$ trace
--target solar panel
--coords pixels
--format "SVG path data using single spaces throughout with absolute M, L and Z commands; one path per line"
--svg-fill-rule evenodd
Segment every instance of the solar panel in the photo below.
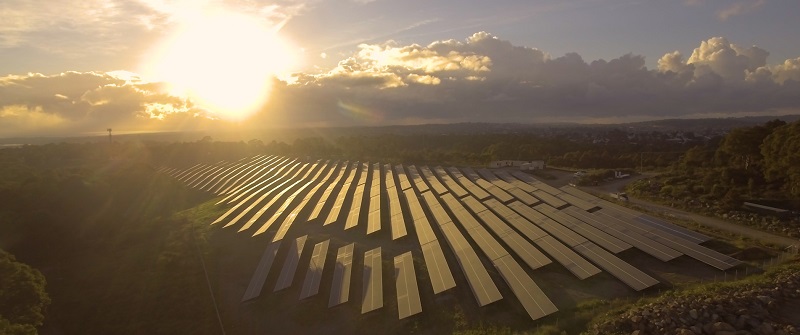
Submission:
M 257 298 L 261 293 L 262 289 L 278 251 L 281 242 L 279 242 L 269 244 L 262 256 L 246 290 L 242 299 L 242 302 Z
M 532 241 L 554 259 L 561 264 L 578 278 L 582 280 L 592 276 L 601 272 L 602 271 L 559 241 L 549 235 L 547 235 Z
M 445 258 L 440 244 L 438 240 L 432 240 L 431 242 L 421 245 L 422 252 L 431 282 L 434 294 L 437 294 L 457 286 Z
M 275 178 L 265 185 L 261 186 L 260 189 L 256 190 L 248 195 L 246 198 L 240 201 L 225 213 L 216 219 L 212 224 L 215 224 L 224 221 L 229 216 L 238 211 L 242 207 L 246 206 L 237 217 L 230 221 L 226 226 L 229 226 L 235 223 L 245 215 L 269 194 L 269 186 L 280 181 L 280 178 Z M 303 165 L 302 168 L 299 164 L 293 166 L 291 171 L 301 172 L 307 168 L 308 164 Z M 252 199 L 259 194 L 263 195 L 258 199 L 251 202 Z M 247 193 L 242 193 L 239 195 L 243 195 Z M 299 170 L 295 170 L 296 168 L 300 168 Z M 237 197 L 234 201 L 239 198 Z
M 653 240 L 643 236 L 627 227 L 619 224 L 609 217 L 594 213 L 589 213 L 584 211 L 572 209 L 567 209 L 566 212 L 571 215 L 579 218 L 591 225 L 613 234 L 617 238 L 629 244 L 646 253 L 663 261 L 669 261 L 683 254 L 675 250 Z
M 408 175 L 416 188 L 418 192 L 423 193 L 430 189 L 421 176 L 415 166 L 412 165 L 407 167 Z
M 524 182 L 519 179 L 514 177 L 506 171 L 502 170 L 493 170 L 494 174 L 501 179 L 505 181 L 526 192 L 531 193 L 538 189 L 529 184 Z
M 611 235 L 599 229 L 563 212 L 544 204 L 535 208 L 559 223 L 583 236 L 593 242 L 614 253 L 618 253 L 631 248 L 631 245 L 622 241 Z
M 245 167 L 227 178 L 220 180 L 220 182 L 210 188 L 211 192 L 218 194 L 224 194 L 225 190 L 230 186 L 237 184 L 255 171 L 257 171 L 270 165 L 274 162 L 278 160 L 278 158 L 274 156 L 269 156 L 252 164 L 243 166 Z
M 552 195 L 556 195 L 562 193 L 559 190 L 549 185 L 538 180 L 526 173 L 521 171 L 511 171 L 510 173 L 514 176 L 527 183 L 537 188 L 538 189 L 548 193 Z
M 546 231 L 551 235 L 557 238 L 567 245 L 573 247 L 587 241 L 584 237 L 567 228 L 534 209 L 519 202 L 514 202 L 509 205 L 509 207 L 528 220 Z
M 331 292 L 328 307 L 332 307 L 347 302 L 349 299 L 349 295 L 352 267 L 352 260 L 354 248 L 354 243 L 338 248 L 334 272 L 333 280 L 331 288 Z
M 266 159 L 268 157 L 259 155 L 247 159 L 243 159 L 236 163 L 217 173 L 204 183 L 198 185 L 199 190 L 210 191 L 218 186 L 224 180 L 228 180 L 236 175 L 241 171 L 245 170 L 249 167 L 256 165 Z
M 435 197 L 432 192 L 426 192 L 421 194 L 432 215 L 435 222 L 440 226 L 453 222 L 448 214 L 444 210 L 439 202 Z
M 255 182 L 257 183 L 259 180 L 266 179 L 272 176 L 277 170 L 286 166 L 294 161 L 287 158 L 279 158 L 281 159 L 272 160 L 249 171 L 226 187 L 222 188 L 217 194 L 226 195 L 226 199 L 243 188 Z M 224 199 L 216 204 L 218 204 L 226 200 Z
M 276 183 L 289 179 L 292 179 L 313 165 L 308 163 L 294 162 L 289 162 L 288 164 L 280 166 L 275 170 L 270 170 L 270 175 L 259 178 L 236 190 L 231 192 L 217 204 L 224 202 L 229 203 L 234 203 L 243 197 L 247 197 L 249 198 L 255 193 L 270 191 Z
M 419 294 L 413 262 L 412 253 L 409 251 L 394 258 L 394 264 L 396 284 L 397 299 L 399 319 L 403 319 L 409 316 L 422 312 L 422 307 Z
M 458 184 L 456 180 L 455 180 L 441 167 L 435 167 L 433 170 L 444 183 L 451 192 L 457 197 L 461 198 L 469 194 L 465 189 Z
M 543 266 L 551 263 L 550 259 L 542 253 L 515 231 L 499 217 L 492 212 L 484 205 L 476 201 L 465 201 L 470 198 L 464 198 L 465 202 L 473 212 L 478 211 L 478 217 L 507 245 L 532 269 L 536 269 Z M 505 206 L 495 200 L 491 200 L 493 204 Z M 541 234 L 545 234 L 543 231 L 539 230 Z M 528 222 L 529 227 L 533 225 Z M 543 235 L 538 235 L 537 238 Z
M 454 225 L 453 223 L 448 223 L 440 227 L 450 248 L 453 250 L 457 260 L 469 284 L 475 298 L 479 306 L 483 306 L 502 299 L 502 296 L 486 270 L 481 263 L 477 255 L 467 241 Z
M 419 169 L 421 173 L 431 186 L 436 193 L 440 195 L 448 192 L 448 189 L 439 181 L 431 170 L 426 166 L 421 166 Z
M 478 179 L 474 181 L 477 185 L 484 189 L 497 199 L 504 203 L 507 203 L 514 200 L 514 197 L 507 192 L 503 190 L 491 183 L 483 179 Z
M 442 198 L 453 213 L 466 213 L 462 215 L 455 214 L 458 220 L 465 228 L 468 234 L 481 250 L 492 262 L 500 272 L 506 282 L 521 302 L 532 319 L 537 319 L 554 312 L 558 310 L 531 279 L 501 244 L 480 224 L 471 228 L 464 221 L 468 215 L 473 220 L 460 203 L 456 202 L 452 195 L 446 194 Z M 545 260 L 549 263 L 549 259 L 540 253 L 524 249 L 529 248 L 536 249 L 514 232 L 514 238 L 511 234 L 505 235 L 508 239 L 507 243 L 513 244 L 521 253 L 520 257 L 531 263 L 534 268 L 540 267 Z M 453 230 L 452 223 L 441 227 L 443 231 Z M 492 214 L 485 210 L 480 213 Z
M 531 193 L 543 202 L 555 208 L 563 208 L 569 205 L 567 202 L 553 195 L 542 190 L 538 190 Z
M 494 263 L 499 272 L 514 294 L 517 297 L 532 320 L 536 320 L 545 316 L 549 315 L 558 311 L 557 307 L 551 301 L 511 256 L 506 256 L 494 261 Z
M 363 314 L 377 309 L 383 306 L 382 266 L 381 257 L 381 248 L 380 247 L 367 251 L 364 256 L 364 267 L 362 293 L 362 306 L 361 313 Z
M 397 173 L 397 177 L 400 184 L 400 188 L 401 190 L 405 190 L 409 188 L 411 188 L 411 183 L 402 165 L 396 165 L 394 168 L 395 172 Z
M 631 265 L 623 261 L 595 244 L 590 242 L 585 243 L 574 247 L 575 250 L 591 260 L 596 264 L 635 290 L 640 291 L 659 283 L 658 281 Z
M 285 188 L 280 192 L 266 205 L 249 220 L 245 226 L 255 223 L 264 213 L 269 212 L 273 213 L 266 221 L 253 235 L 254 236 L 263 233 L 286 212 L 288 214 L 296 207 L 298 202 L 302 202 L 307 192 L 308 187 L 312 185 L 317 184 L 319 179 L 322 174 L 332 167 L 330 164 L 327 164 L 319 169 L 313 177 L 304 176 L 302 179 L 296 181 L 291 185 Z M 276 235 L 282 238 L 290 226 L 293 221 L 284 221 Z M 284 202 L 278 208 L 273 211 L 274 206 L 282 201 Z
M 259 192 L 269 190 L 271 183 L 278 181 L 294 173 L 298 173 L 298 169 L 303 169 L 310 165 L 307 163 L 303 163 L 292 160 L 283 164 L 277 165 L 271 168 L 265 173 L 258 176 L 254 176 L 255 178 L 246 182 L 227 193 L 226 197 L 219 201 L 217 204 L 226 203 L 234 203 L 244 196 L 250 197 L 253 192 Z
M 354 181 L 357 174 L 357 164 L 353 164 L 351 168 L 350 173 L 341 188 L 332 207 L 328 213 L 327 217 L 322 226 L 333 223 L 337 221 L 343 206 L 345 200 L 347 195 L 351 189 L 352 189 L 357 185 Z
M 203 191 L 208 191 L 209 188 L 217 184 L 221 180 L 227 177 L 231 174 L 244 168 L 250 165 L 250 163 L 238 163 L 223 168 L 217 172 L 200 182 L 196 183 L 196 188 L 197 188 Z
M 453 167 L 449 167 L 447 170 L 451 173 L 460 184 L 471 194 L 476 198 L 480 200 L 483 200 L 492 196 L 484 190 L 462 174 L 457 168 Z
M 312 296 L 318 293 L 328 249 L 330 240 L 326 240 L 316 244 L 313 249 L 312 256 L 309 263 L 309 267 L 307 271 L 300 296 L 300 299 L 304 299 Z
M 332 175 L 337 170 L 332 166 L 328 173 L 308 192 L 306 194 L 302 201 L 293 209 L 281 224 L 272 241 L 277 241 L 282 239 L 288 231 L 291 226 L 296 220 L 300 212 L 305 209 L 307 204 L 321 191 L 321 187 L 325 186 Z
M 506 236 L 501 239 L 515 254 L 533 270 L 534 270 L 552 263 L 550 259 L 519 234 L 514 233 Z
M 350 210 L 345 223 L 344 230 L 350 229 L 358 225 L 360 216 L 361 208 L 363 202 L 364 194 L 366 186 L 368 170 L 368 165 L 362 164 L 361 170 L 361 174 L 354 193 Z
M 208 166 L 205 164 L 195 164 L 195 165 L 188 168 L 179 172 L 173 176 L 178 180 L 181 181 L 188 175 Z
M 297 267 L 299 261 L 302 254 L 304 245 L 307 239 L 307 234 L 296 239 L 290 247 L 287 257 L 284 263 L 275 288 L 275 292 L 282 290 L 291 286 Z
M 634 224 L 628 221 L 613 217 L 606 213 L 610 210 L 605 208 L 595 213 L 601 216 L 611 217 L 609 220 L 615 220 L 619 226 L 625 227 L 642 235 L 643 236 L 666 246 L 709 265 L 721 270 L 726 270 L 731 268 L 740 264 L 741 262 L 728 256 L 663 231 L 652 227 Z
M 493 212 L 501 217 L 508 222 L 530 240 L 533 241 L 548 234 L 538 227 L 512 210 L 507 206 L 494 199 L 489 199 L 484 202 Z
M 347 178 L 346 177 L 352 173 L 353 167 L 346 163 L 342 164 L 336 177 L 326 188 L 312 210 L 307 220 L 307 221 L 311 221 L 317 219 L 321 213 L 325 205 L 332 196 L 333 191 L 338 187 L 340 187 Z

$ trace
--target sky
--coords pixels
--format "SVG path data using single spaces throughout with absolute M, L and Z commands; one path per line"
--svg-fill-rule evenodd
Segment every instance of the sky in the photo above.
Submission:
M 642 121 L 651 119 L 800 114 L 800 2 L 793 0 L 500 0 L 496 1 L 388 0 L 125 0 L 3 0 L 0 7 L 0 137 L 81 135 L 113 129 L 124 132 L 291 127 L 395 125 L 460 122 L 567 122 L 598 123 Z

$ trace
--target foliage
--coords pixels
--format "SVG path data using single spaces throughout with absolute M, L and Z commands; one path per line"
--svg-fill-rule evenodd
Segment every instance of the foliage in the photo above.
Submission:
M 202 238 L 203 230 L 194 228 L 208 213 L 208 206 L 198 207 L 207 213 L 181 212 L 209 199 L 209 195 L 188 189 L 173 178 L 156 172 L 154 157 L 169 159 L 166 145 L 138 143 L 104 143 L 66 144 L 62 143 L 0 150 L 0 159 L 8 163 L 0 171 L 0 217 L 5 222 L 0 228 L 0 245 L 39 268 L 45 269 L 50 280 L 48 287 L 52 301 L 45 322 L 61 332 L 71 334 L 111 333 L 120 334 L 215 333 L 218 327 L 197 251 L 210 253 L 209 247 Z M 233 150 L 236 145 L 220 145 L 218 153 L 226 158 L 238 159 L 251 153 L 247 150 Z M 206 141 L 195 146 L 215 147 L 214 142 Z M 26 332 L 15 328 L 0 333 Z M 0 328 L 7 324 L 0 320 Z M 247 149 L 250 144 L 240 144 Z
M 658 199 L 692 208 L 704 208 L 712 210 L 731 210 L 739 208 L 742 202 L 751 199 L 791 200 L 800 198 L 800 135 L 800 120 L 790 124 L 775 119 L 761 126 L 734 129 L 717 145 L 712 143 L 692 148 L 665 173 L 655 178 L 640 180 L 629 185 L 629 192 L 641 196 Z
M 784 184 L 788 192 L 794 196 L 800 198 L 800 122 L 795 122 L 791 124 L 779 127 L 766 137 L 760 147 L 764 159 L 766 179 L 772 182 Z
M 7 334 L 35 334 L 37 328 L 43 324 L 45 310 L 50 303 L 50 299 L 45 290 L 46 282 L 45 277 L 37 270 L 32 268 L 26 264 L 17 261 L 15 257 L 0 248 L 0 333 Z

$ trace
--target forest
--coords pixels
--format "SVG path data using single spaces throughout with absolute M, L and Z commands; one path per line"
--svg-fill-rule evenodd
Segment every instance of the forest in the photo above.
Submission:
M 44 333 L 114 333 L 118 334 L 159 333 L 215 333 L 217 322 L 201 267 L 202 255 L 214 254 L 213 246 L 206 242 L 214 232 L 207 225 L 220 209 L 209 205 L 212 196 L 189 189 L 173 179 L 155 171 L 161 165 L 185 167 L 264 154 L 399 163 L 482 166 L 494 159 L 545 159 L 548 165 L 580 169 L 597 168 L 660 169 L 664 174 L 636 183 L 631 190 L 644 196 L 663 197 L 674 203 L 723 204 L 733 206 L 744 198 L 797 200 L 800 195 L 800 121 L 789 124 L 776 120 L 758 126 L 735 129 L 726 135 L 701 141 L 675 142 L 656 134 L 637 138 L 635 143 L 625 131 L 611 130 L 601 135 L 603 140 L 529 134 L 418 134 L 414 135 L 384 134 L 299 138 L 290 143 L 273 141 L 223 142 L 207 137 L 192 142 L 149 142 L 128 140 L 32 145 L 0 150 L 0 250 L 0 333 L 21 334 Z M 11 311 L 8 302 L 22 307 Z

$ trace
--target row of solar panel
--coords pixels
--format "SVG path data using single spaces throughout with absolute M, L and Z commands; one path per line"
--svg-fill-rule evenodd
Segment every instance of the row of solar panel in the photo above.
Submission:
M 376 163 L 372 168 L 369 207 L 368 234 L 380 229 L 381 195 L 384 191 L 388 196 L 393 240 L 406 235 L 405 220 L 396 184 L 403 191 L 435 293 L 439 293 L 455 286 L 438 240 L 417 197 L 421 195 L 429 211 L 452 250 L 480 306 L 499 300 L 501 296 L 470 244 L 455 225 L 456 221 L 483 253 L 490 259 L 533 319 L 555 312 L 555 307 L 502 244 L 506 245 L 532 270 L 552 262 L 530 243 L 535 244 L 582 280 L 601 271 L 579 255 L 584 256 L 634 289 L 640 290 L 656 284 L 656 280 L 613 255 L 633 246 L 664 261 L 686 254 L 715 267 L 725 269 L 737 265 L 738 261 L 698 245 L 708 237 L 604 201 L 573 188 L 556 189 L 520 172 L 513 172 L 448 168 L 409 167 L 394 166 L 398 184 L 394 180 L 390 166 L 383 168 L 385 188 L 380 189 L 381 167 Z M 237 204 L 214 222 L 221 222 L 234 213 L 240 214 L 225 226 L 235 224 L 265 199 L 269 199 L 239 230 L 246 230 L 265 213 L 273 214 L 255 234 L 262 233 L 287 210 L 291 211 L 279 228 L 273 241 L 280 241 L 308 202 L 322 194 L 306 221 L 316 220 L 335 190 L 339 190 L 324 225 L 337 222 L 346 197 L 354 186 L 352 202 L 345 229 L 356 227 L 366 183 L 368 165 L 360 164 L 358 184 L 353 183 L 359 164 L 342 163 L 335 174 L 337 163 L 319 162 L 312 164 L 276 157 L 257 157 L 252 160 L 213 166 L 196 166 L 186 170 L 164 169 L 194 187 L 227 195 L 222 201 Z M 403 301 L 419 301 L 418 293 L 405 290 Z M 349 269 L 337 267 L 336 278 L 347 276 L 349 284 Z M 292 209 L 293 200 L 302 196 L 302 201 Z M 417 311 L 416 307 L 405 306 L 399 310 Z M 278 199 L 284 199 L 283 205 L 273 209 Z M 350 286 L 340 282 L 340 293 Z M 363 310 L 373 310 L 374 302 Z M 449 212 L 438 202 L 443 200 Z M 238 208 L 250 204 L 242 212 Z M 259 179 L 253 171 L 263 174 Z M 249 201 L 260 194 L 257 201 Z M 303 191 L 313 184 L 309 192 Z

